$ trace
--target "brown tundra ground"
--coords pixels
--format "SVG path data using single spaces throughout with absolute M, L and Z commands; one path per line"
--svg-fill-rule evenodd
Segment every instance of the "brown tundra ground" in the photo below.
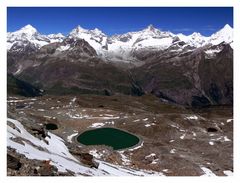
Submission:
M 96 159 L 100 159 L 111 163 L 133 168 L 158 171 L 170 176 L 176 175 L 180 176 L 197 175 L 201 175 L 208 169 L 218 176 L 226 175 L 226 172 L 233 171 L 233 109 L 229 106 L 219 106 L 200 109 L 192 109 L 170 104 L 165 104 L 155 97 L 150 95 L 146 95 L 141 97 L 125 96 L 121 95 L 109 96 L 81 95 L 77 96 L 47 96 L 31 98 L 26 98 L 18 96 L 8 96 L 8 117 L 19 120 L 26 126 L 44 126 L 49 123 L 53 123 L 57 125 L 58 129 L 50 131 L 61 137 L 65 140 L 68 147 L 79 146 L 82 151 L 93 155 Z M 87 130 L 101 127 L 115 127 L 129 132 L 139 137 L 142 143 L 138 147 L 123 150 L 115 151 L 108 147 L 102 145 L 96 146 L 84 146 L 75 141 L 78 134 Z

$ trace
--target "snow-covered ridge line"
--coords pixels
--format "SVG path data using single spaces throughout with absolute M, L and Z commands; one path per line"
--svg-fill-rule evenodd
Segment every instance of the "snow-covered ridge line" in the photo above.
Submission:
M 36 28 L 35 28 L 29 24 L 14 32 L 8 32 L 7 35 L 7 50 L 9 50 L 15 45 L 26 45 L 30 43 L 34 45 L 37 48 L 41 48 L 41 47 L 50 43 L 59 42 L 64 41 L 62 40 L 66 37 L 64 35 L 60 33 L 54 34 L 44 35 L 39 33 Z
M 111 55 L 115 55 L 115 57 L 119 57 L 119 55 L 124 55 L 124 59 L 125 57 L 129 57 L 132 50 L 142 49 L 143 48 L 163 50 L 168 48 L 177 42 L 182 41 L 191 46 L 198 48 L 208 44 L 217 45 L 223 42 L 229 44 L 233 42 L 233 28 L 227 24 L 224 27 L 215 33 L 208 37 L 204 36 L 199 33 L 195 32 L 190 35 L 185 35 L 181 33 L 177 34 L 174 34 L 168 31 L 162 31 L 156 28 L 151 25 L 144 29 L 136 32 L 130 32 L 120 35 L 108 36 L 100 30 L 96 28 L 92 30 L 85 29 L 79 26 L 78 26 L 71 31 L 67 37 L 75 39 L 83 39 L 89 43 L 96 51 L 100 56 L 109 57 L 114 57 Z M 16 43 L 29 41 L 39 48 L 47 44 L 54 42 L 60 42 L 66 37 L 59 33 L 58 34 L 42 35 L 35 28 L 30 25 L 28 25 L 18 30 L 7 34 L 8 50 Z
M 17 153 L 25 155 L 26 158 L 34 160 L 34 159 L 39 160 L 50 160 L 50 164 L 57 167 L 59 172 L 66 172 L 69 170 L 75 173 L 75 175 L 106 176 L 112 175 L 117 176 L 160 176 L 164 175 L 160 172 L 156 172 L 144 170 L 136 170 L 115 165 L 105 162 L 98 160 L 99 165 L 98 169 L 92 168 L 87 167 L 81 164 L 81 162 L 72 155 L 65 144 L 63 139 L 49 132 L 48 133 L 48 137 L 44 138 L 48 143 L 35 137 L 29 133 L 19 121 L 9 118 L 8 117 L 7 136 L 7 146 L 16 149 Z M 18 137 L 22 139 L 22 143 L 19 143 L 13 140 Z M 11 126 L 14 125 L 15 127 Z

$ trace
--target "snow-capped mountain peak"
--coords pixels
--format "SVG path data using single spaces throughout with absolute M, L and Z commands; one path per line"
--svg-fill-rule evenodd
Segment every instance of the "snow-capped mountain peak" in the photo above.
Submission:
M 102 31 L 97 28 L 96 27 L 93 31 L 92 29 L 92 32 L 98 35 L 104 34 Z
M 146 31 L 151 32 L 155 32 L 160 31 L 151 24 L 147 26 L 148 27 L 143 30 Z
M 60 42 L 66 37 L 61 34 L 57 34 L 43 35 L 38 32 L 37 29 L 32 26 L 32 25 L 29 24 L 14 32 L 9 32 L 7 35 L 7 50 L 10 50 L 14 45 L 17 46 L 17 51 L 18 50 L 22 50 L 21 46 L 22 47 L 24 47 L 27 45 L 31 44 L 33 47 L 38 48 L 39 48 L 47 44 L 54 42 Z M 16 49 L 16 48 L 14 49 L 15 51 Z
M 190 36 L 194 38 L 199 37 L 204 37 L 200 34 L 202 33 L 196 32 L 195 32 L 190 35 Z
M 140 31 L 142 35 L 148 35 L 153 36 L 160 35 L 162 32 L 158 29 L 156 28 L 151 24 L 146 27 L 146 28 L 141 31 Z
M 233 29 L 230 25 L 226 24 L 224 27 L 210 37 L 209 42 L 210 43 L 214 45 L 217 45 L 223 42 L 227 43 L 231 43 L 233 40 Z
M 191 46 L 195 47 L 199 47 L 202 46 L 207 43 L 208 38 L 202 35 L 200 34 L 202 33 L 196 32 L 195 32 L 190 35 L 188 35 L 188 36 L 181 33 L 177 34 L 177 35 L 181 41 L 183 41 Z
M 85 29 L 80 26 L 78 26 L 70 32 L 69 35 L 70 38 L 79 39 L 83 39 L 89 43 L 97 52 L 99 54 L 101 54 L 104 49 L 106 49 L 107 43 L 107 36 L 100 30 L 96 28 L 92 30 Z
M 81 34 L 92 34 L 94 36 L 100 35 L 102 36 L 106 36 L 102 31 L 97 28 L 96 28 L 92 30 L 90 30 L 83 28 L 79 25 L 77 27 L 72 30 L 69 34 L 69 36 L 73 37 L 77 37 L 81 38 L 82 37 Z
M 32 26 L 32 25 L 29 24 L 25 26 L 20 29 L 19 31 L 26 33 L 33 34 L 37 33 L 37 29 Z
M 22 39 L 28 39 L 28 40 L 32 38 L 34 35 L 38 34 L 38 33 L 37 29 L 32 26 L 29 24 L 16 31 L 11 33 L 8 33 L 8 41 L 13 41 L 17 39 L 19 40 Z
M 78 34 L 82 32 L 87 32 L 88 30 L 83 28 L 79 25 L 74 29 L 72 30 L 70 34 L 75 34 L 73 33 Z
M 228 31 L 226 32 L 231 31 L 234 29 L 228 24 L 227 24 L 220 30 L 224 31 Z

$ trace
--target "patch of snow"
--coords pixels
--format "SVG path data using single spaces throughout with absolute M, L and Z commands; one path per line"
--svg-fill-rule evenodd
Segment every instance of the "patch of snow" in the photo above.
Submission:
M 75 96 L 70 102 L 69 104 L 71 105 L 75 102 L 77 98 Z
M 184 132 L 186 131 L 182 129 L 177 125 L 173 124 L 169 125 L 174 128 L 177 128 L 179 131 Z
M 228 141 L 232 141 L 226 136 L 224 136 L 224 140 L 225 142 Z
M 53 117 L 49 116 L 42 116 L 45 118 L 51 119 Z
M 146 127 L 154 126 L 155 124 L 156 123 L 151 123 L 149 124 L 145 124 L 145 128 Z
M 142 141 L 142 143 L 140 145 L 133 148 L 132 149 L 128 149 L 129 151 L 133 151 L 138 149 L 142 147 L 143 147 L 144 141 Z
M 233 121 L 233 119 L 229 119 L 225 122 L 229 123 Z
M 211 177 L 216 176 L 211 170 L 205 167 L 200 167 L 204 173 L 204 174 L 200 176 L 204 176 Z
M 186 135 L 187 134 L 182 134 L 184 135 L 180 136 L 180 139 L 184 139 Z
M 115 125 L 114 124 L 116 123 L 113 121 L 109 121 L 111 122 L 105 122 L 105 124 Z
M 222 172 L 224 173 L 224 174 L 228 176 L 233 176 L 233 172 L 229 170 L 226 170 Z
M 213 139 L 211 139 L 211 141 L 215 141 L 228 142 L 232 140 L 230 139 L 226 136 L 220 136 L 220 137 Z
M 59 52 L 64 51 L 65 51 L 69 49 L 70 48 L 70 44 L 68 44 L 64 46 L 60 46 L 60 47 L 55 50 L 57 51 L 61 51 Z
M 150 163 L 153 164 L 157 164 L 159 160 L 160 159 L 155 159 Z
M 131 164 L 131 160 L 125 155 L 124 156 L 124 151 L 120 151 L 119 153 L 121 157 L 122 163 L 124 165 L 130 165 Z
M 115 115 L 109 114 L 104 114 L 104 115 L 109 117 L 113 117 Z
M 71 143 L 72 143 L 72 138 L 76 136 L 77 134 L 78 136 L 78 133 L 75 133 L 71 134 L 71 135 L 67 137 L 67 141 Z
M 100 159 L 102 158 L 103 154 L 100 152 L 99 152 L 95 149 L 91 150 L 90 149 L 89 154 L 90 154 L 94 156 L 95 158 Z
M 137 119 L 132 122 L 137 122 L 141 120 L 139 119 Z
M 206 50 L 205 53 L 209 55 L 215 55 L 221 51 L 221 49 L 208 49 L 210 50 Z
M 67 114 L 70 118 L 77 119 L 87 119 L 90 117 L 87 115 L 77 114 L 73 114 L 70 112 L 66 113 L 66 116 Z
M 116 117 L 89 117 L 86 119 L 90 119 L 103 120 L 116 119 L 117 119 L 121 118 L 118 116 Z
M 104 123 L 94 123 L 90 126 L 88 127 L 90 128 L 99 128 L 105 125 Z
M 210 145 L 214 145 L 214 142 L 210 141 L 209 143 Z
M 20 65 L 18 69 L 13 75 L 15 75 L 19 74 L 22 70 L 22 65 Z
M 188 116 L 183 119 L 192 120 L 198 120 L 198 117 L 195 115 L 190 115 L 192 116 Z
M 176 149 L 171 149 L 170 152 L 172 154 L 174 154 L 176 151 Z
M 176 140 L 170 140 L 169 142 L 171 143 L 175 141 Z
M 141 120 L 146 121 L 149 120 L 147 119 L 149 118 L 145 118 Z
M 174 128 L 180 129 L 179 128 L 179 127 L 173 124 L 169 125 Z
M 37 111 L 41 111 L 42 112 L 46 110 L 42 109 L 37 109 Z
M 144 157 L 147 158 L 148 158 L 156 156 L 156 154 L 154 153 L 152 153 Z
M 157 172 L 145 170 L 135 170 L 128 168 L 115 165 L 101 161 L 95 160 L 100 163 L 98 169 L 101 170 L 107 171 L 110 175 L 117 176 L 130 176 L 128 175 L 137 176 L 164 176 L 164 174 L 160 172 L 159 173 Z
M 193 136 L 196 136 L 196 133 L 194 132 L 192 132 Z
M 15 103 L 22 102 L 29 101 L 29 99 L 22 100 L 20 99 L 18 100 L 9 100 L 6 102 L 11 103 Z

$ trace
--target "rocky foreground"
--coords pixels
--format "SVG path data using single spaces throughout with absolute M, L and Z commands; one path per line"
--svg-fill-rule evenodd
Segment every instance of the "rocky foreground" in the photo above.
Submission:
M 157 97 L 150 95 L 146 95 L 138 97 L 118 95 L 110 96 L 81 95 L 77 96 L 59 96 L 21 97 L 16 95 L 8 96 L 8 118 L 7 122 L 8 128 L 8 150 L 7 159 L 8 175 L 64 175 L 68 176 L 77 175 L 95 176 L 102 175 L 124 175 L 147 176 L 152 175 L 161 176 L 165 175 L 170 176 L 176 175 L 181 176 L 219 176 L 232 175 L 233 169 L 233 112 L 231 106 L 214 106 L 206 108 L 186 108 L 176 105 L 163 103 Z M 122 129 L 137 135 L 143 142 L 136 147 L 118 151 L 114 151 L 110 147 L 102 146 L 81 146 L 75 139 L 79 133 L 89 129 L 99 128 L 102 127 L 114 127 Z M 51 130 L 47 130 L 47 124 L 55 124 L 57 129 Z

